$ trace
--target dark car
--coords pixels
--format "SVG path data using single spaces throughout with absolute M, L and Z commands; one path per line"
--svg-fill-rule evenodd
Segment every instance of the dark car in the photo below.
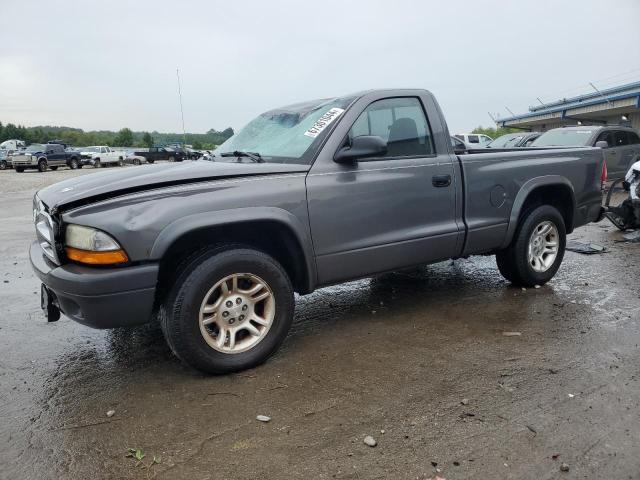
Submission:
M 454 153 L 458 155 L 468 153 L 469 149 L 465 143 L 461 140 L 455 136 L 451 136 L 451 143 L 454 150 Z
M 159 160 L 165 160 L 171 162 L 175 161 L 180 162 L 187 158 L 186 153 L 181 149 L 176 149 L 168 147 L 155 146 L 149 148 L 148 151 L 137 151 L 133 153 L 136 156 L 144 157 L 149 164 Z
M 496 138 L 488 144 L 487 144 L 485 148 L 513 148 L 528 147 L 542 134 L 539 132 L 520 132 L 514 133 L 506 134 Z
M 554 147 L 603 146 L 604 154 L 609 177 L 614 178 L 622 178 L 627 172 L 630 166 L 640 159 L 640 137 L 636 131 L 630 127 L 613 125 L 604 126 L 581 126 L 556 128 L 543 133 L 532 143 L 532 147 Z M 606 142 L 606 144 L 598 142 Z

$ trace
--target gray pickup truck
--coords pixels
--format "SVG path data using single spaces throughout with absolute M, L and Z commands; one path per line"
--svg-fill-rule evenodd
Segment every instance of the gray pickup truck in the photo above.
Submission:
M 38 191 L 33 204 L 37 238 L 29 250 L 33 268 L 42 281 L 42 305 L 51 321 L 59 319 L 60 312 L 83 324 L 100 329 L 159 321 L 171 349 L 185 362 L 206 372 L 223 373 L 255 366 L 269 357 L 285 339 L 294 315 L 294 292 L 305 295 L 320 287 L 416 265 L 473 255 L 495 255 L 500 273 L 518 287 L 540 285 L 552 279 L 563 260 L 567 232 L 602 218 L 601 195 L 603 152 L 600 148 L 543 149 L 512 152 L 499 150 L 456 157 L 447 126 L 433 95 L 424 90 L 375 90 L 337 98 L 312 101 L 272 110 L 259 116 L 217 149 L 213 160 L 179 164 L 149 165 L 133 170 L 102 172 L 64 181 Z

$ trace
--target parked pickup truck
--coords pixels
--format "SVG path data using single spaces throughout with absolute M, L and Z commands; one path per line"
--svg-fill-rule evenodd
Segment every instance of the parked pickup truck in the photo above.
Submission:
M 134 155 L 144 157 L 149 164 L 159 160 L 165 160 L 171 162 L 180 162 L 187 158 L 187 154 L 181 149 L 175 149 L 168 147 L 161 147 L 155 146 L 150 148 L 146 151 L 138 151 L 134 152 Z
M 260 364 L 278 348 L 292 324 L 295 292 L 305 295 L 320 287 L 407 267 L 474 255 L 495 255 L 500 273 L 514 285 L 529 287 L 550 281 L 559 268 L 565 252 L 566 234 L 581 226 L 602 219 L 601 192 L 604 151 L 598 148 L 543 149 L 455 156 L 445 120 L 433 95 L 424 90 L 376 90 L 337 98 L 301 103 L 262 114 L 215 150 L 215 162 L 197 161 L 186 164 L 145 165 L 134 170 L 103 172 L 67 180 L 38 191 L 33 201 L 37 237 L 29 251 L 34 271 L 43 282 L 42 303 L 50 321 L 57 320 L 61 313 L 83 324 L 100 329 L 158 321 L 174 354 L 195 368 L 214 373 L 232 372 Z
M 91 165 L 95 168 L 99 168 L 105 165 L 115 165 L 122 166 L 125 154 L 122 152 L 113 150 L 108 146 L 89 146 L 81 149 L 82 161 L 84 165 Z
M 49 144 L 33 144 L 27 147 L 24 151 L 17 154 L 12 157 L 12 163 L 16 172 L 24 172 L 25 169 L 38 169 L 41 173 L 48 169 L 55 170 L 62 166 L 67 166 L 72 169 L 78 168 L 80 164 L 80 153 L 73 151 L 69 152 L 65 150 L 65 144 L 47 143 Z

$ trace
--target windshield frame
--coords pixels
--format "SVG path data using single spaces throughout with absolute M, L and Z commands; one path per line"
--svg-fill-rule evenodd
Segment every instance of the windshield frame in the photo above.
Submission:
M 265 163 L 277 163 L 288 164 L 311 165 L 315 160 L 326 140 L 345 116 L 348 111 L 362 95 L 348 95 L 346 96 L 336 97 L 299 102 L 295 104 L 269 110 L 255 117 L 235 134 L 220 145 L 212 152 L 215 156 L 216 162 L 220 161 L 230 163 L 234 162 L 253 161 L 244 156 L 240 157 L 229 155 L 235 151 L 247 151 L 259 155 Z M 343 110 L 330 121 L 316 136 L 306 135 L 312 138 L 311 142 L 299 156 L 278 156 L 261 151 L 253 146 L 242 148 L 238 145 L 234 145 L 233 141 L 254 122 L 256 122 L 270 114 L 274 115 L 278 112 L 287 113 L 304 113 L 293 127 L 297 127 L 304 121 L 315 117 L 314 113 L 320 113 L 312 123 L 312 127 L 334 107 Z M 304 106 L 308 106 L 309 110 L 305 113 Z M 221 154 L 227 154 L 223 158 Z

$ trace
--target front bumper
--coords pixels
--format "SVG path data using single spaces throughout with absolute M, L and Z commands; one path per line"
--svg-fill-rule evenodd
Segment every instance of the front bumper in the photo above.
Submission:
M 70 264 L 59 266 L 51 262 L 45 255 L 37 240 L 30 246 L 30 260 L 35 273 L 50 291 L 55 295 L 60 310 L 68 317 L 82 324 L 95 328 L 110 328 L 143 324 L 151 321 L 159 266 L 154 264 L 106 269 Z
M 24 156 L 20 155 L 22 156 L 14 156 L 12 160 L 13 166 L 18 166 L 26 168 L 34 167 L 34 168 L 38 166 L 38 164 L 37 159 L 34 159 L 34 157 L 28 157 Z

